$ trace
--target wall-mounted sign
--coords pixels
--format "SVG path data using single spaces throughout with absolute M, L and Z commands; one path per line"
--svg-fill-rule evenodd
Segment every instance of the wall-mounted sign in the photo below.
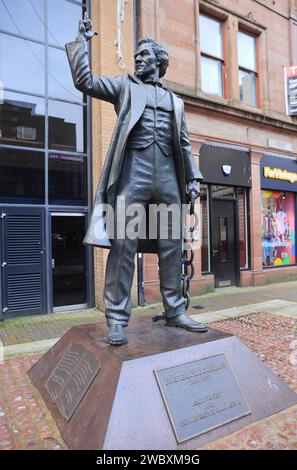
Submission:
M 268 189 L 286 191 L 290 191 L 297 192 L 297 160 L 290 158 L 283 158 L 275 156 L 269 155 L 264 155 L 261 160 L 261 185 L 262 189 Z
M 295 67 L 284 67 L 285 79 L 286 102 L 286 108 L 288 116 L 289 115 L 297 115 L 297 66 Z
M 283 170 L 279 168 L 272 168 L 268 166 L 264 166 L 264 177 L 274 179 L 288 181 L 292 184 L 296 182 L 297 180 L 297 173 L 295 172 L 290 172 L 286 170 Z

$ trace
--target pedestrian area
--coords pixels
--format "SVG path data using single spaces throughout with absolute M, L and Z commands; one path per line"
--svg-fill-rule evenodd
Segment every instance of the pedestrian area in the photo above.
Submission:
M 90 323 L 104 320 L 104 315 L 96 309 L 15 319 L 0 323 L 0 338 L 4 346 L 0 352 L 0 363 L 2 354 L 4 360 L 0 367 L 0 449 L 65 449 L 66 447 L 55 424 L 47 410 L 40 396 L 28 380 L 27 371 L 41 355 L 59 339 L 71 326 Z M 255 288 L 227 288 L 193 299 L 189 313 L 196 319 L 209 323 L 214 328 L 236 335 L 297 393 L 297 281 Z M 297 405 L 283 412 L 246 427 L 235 433 L 204 447 L 206 449 L 297 449 Z M 162 310 L 160 305 L 134 309 L 133 315 L 156 315 Z

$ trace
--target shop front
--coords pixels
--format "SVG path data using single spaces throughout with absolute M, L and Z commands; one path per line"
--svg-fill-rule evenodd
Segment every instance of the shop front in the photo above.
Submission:
M 214 275 L 214 287 L 225 287 L 235 285 L 240 285 L 240 271 L 249 269 L 249 221 L 248 192 L 251 185 L 251 178 L 249 149 L 215 143 L 207 143 L 202 145 L 199 158 L 200 169 L 205 179 L 201 187 L 202 243 L 201 249 L 202 275 Z
M 296 266 L 296 204 L 297 182 L 297 162 L 295 159 L 271 155 L 264 155 L 261 160 L 261 228 L 262 250 L 262 262 L 263 270 Z

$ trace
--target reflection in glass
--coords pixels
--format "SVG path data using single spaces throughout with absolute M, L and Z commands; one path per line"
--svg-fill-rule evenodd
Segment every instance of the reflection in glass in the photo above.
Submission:
M 25 40 L 3 34 L 0 34 L 0 72 L 1 80 L 5 88 L 10 88 L 26 92 L 44 95 L 45 71 L 44 46 Z
M 62 102 L 49 100 L 49 147 L 53 149 L 71 151 L 84 152 L 83 118 L 83 113 L 84 111 L 83 106 L 68 104 Z
M 83 94 L 74 87 L 71 73 L 66 53 L 64 51 L 49 47 L 49 96 L 53 98 L 59 98 L 67 100 L 75 101 L 79 102 L 83 100 Z
M 45 173 L 44 153 L 0 148 L 0 202 L 24 204 L 35 203 L 44 204 Z
M 256 106 L 257 102 L 256 101 L 256 77 L 255 73 L 251 72 L 247 72 L 239 69 L 240 96 L 240 100 L 242 103 L 249 104 L 255 106 Z
M 222 198 L 224 197 L 229 198 L 233 198 L 235 195 L 235 191 L 234 187 L 222 186 L 217 185 L 213 185 L 212 188 L 212 197 L 216 197 Z
M 200 51 L 216 57 L 221 58 L 223 54 L 222 45 L 222 33 L 221 22 L 218 21 L 204 15 L 200 15 Z
M 247 34 L 242 32 L 238 32 L 238 62 L 240 67 L 245 68 L 251 70 L 256 70 L 256 38 Z
M 200 184 L 200 203 L 201 211 L 200 215 L 201 223 L 202 237 L 201 254 L 202 272 L 210 272 L 209 253 L 209 223 L 208 200 L 208 189 L 207 185 Z
M 0 29 L 6 31 L 16 34 L 20 34 L 24 36 L 39 40 L 44 42 L 44 0 L 5 0 L 0 2 Z
M 0 139 L 2 144 L 35 147 L 44 147 L 45 141 L 45 104 L 44 99 L 26 95 L 4 91 L 4 100 L 2 104 L 0 104 L 1 122 L 0 127 Z
M 87 161 L 86 157 L 80 156 L 70 156 L 56 153 L 49 156 L 49 203 L 54 205 L 55 204 L 79 206 L 87 205 Z
M 222 82 L 222 63 L 218 60 L 211 59 L 201 56 L 201 87 L 204 92 L 216 95 L 221 96 L 223 95 Z
M 247 221 L 246 198 L 246 190 L 243 188 L 238 188 L 237 192 L 238 204 L 238 221 L 239 233 L 240 255 L 240 268 L 248 268 L 248 261 L 247 238 Z
M 51 222 L 52 228 L 52 254 L 53 276 L 53 306 L 56 307 L 70 305 L 86 304 L 86 265 L 85 248 L 83 244 L 83 240 L 85 232 L 85 216 L 70 216 L 52 216 Z
M 220 248 L 220 261 L 223 262 L 227 262 L 229 257 L 228 252 L 228 217 L 219 217 L 219 232 L 220 240 L 219 244 Z
M 56 45 L 61 44 L 63 45 L 68 42 L 74 40 L 77 34 L 78 25 L 79 21 L 82 17 L 82 6 L 71 3 L 64 0 L 49 0 L 48 5 L 48 27 L 51 34 L 49 34 L 49 43 Z

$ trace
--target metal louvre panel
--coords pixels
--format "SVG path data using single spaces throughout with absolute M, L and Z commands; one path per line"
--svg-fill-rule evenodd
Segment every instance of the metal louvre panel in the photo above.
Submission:
M 28 274 L 12 275 L 8 275 L 8 307 L 9 311 L 14 310 L 12 311 L 22 310 L 26 307 L 30 308 L 41 308 L 42 304 L 41 286 L 41 282 L 40 273 L 35 274 Z
M 40 262 L 40 247 L 41 231 L 40 216 L 26 216 L 8 215 L 6 222 L 6 261 L 10 264 L 34 264 Z
M 37 208 L 4 208 L 2 214 L 2 231 L 3 236 L 2 249 L 2 266 L 4 298 L 3 306 L 2 310 L 5 317 L 38 313 L 43 313 L 45 308 L 44 267 L 43 226 L 43 209 Z

